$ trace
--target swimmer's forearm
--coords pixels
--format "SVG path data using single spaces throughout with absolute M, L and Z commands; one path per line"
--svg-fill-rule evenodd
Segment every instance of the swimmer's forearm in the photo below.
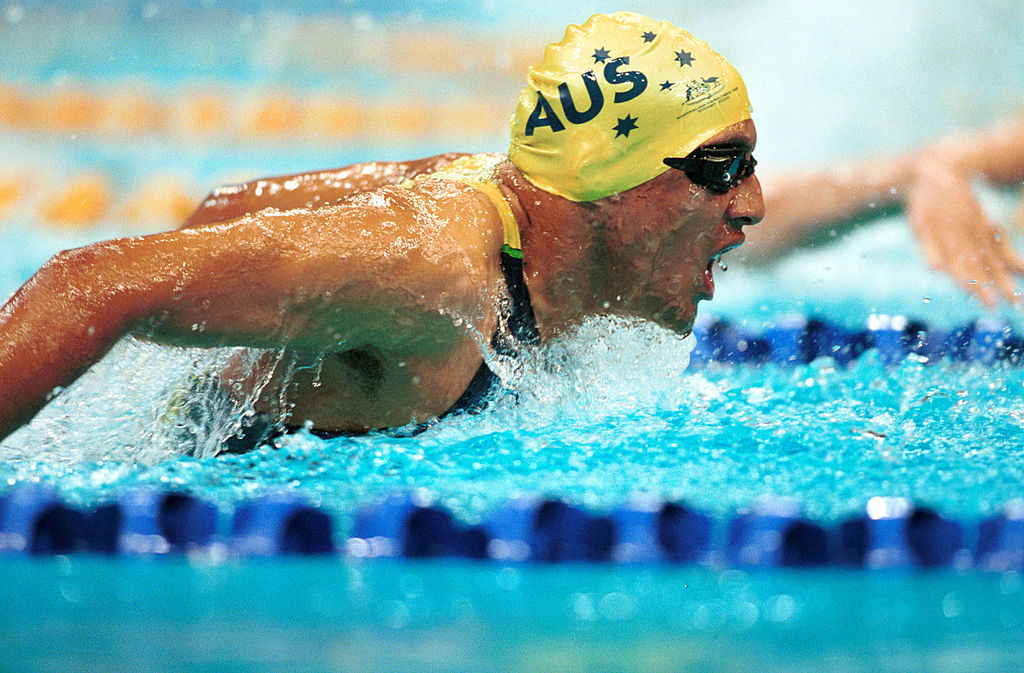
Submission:
M 825 226 L 833 226 L 872 211 L 880 212 L 902 203 L 905 187 L 912 175 L 913 162 L 904 156 L 876 160 L 845 163 L 832 168 L 790 173 L 759 175 L 765 197 L 766 217 L 759 225 L 745 230 L 747 241 L 741 249 L 741 255 L 758 262 L 776 256 L 819 234 Z
M 68 386 L 109 351 L 120 338 L 136 330 L 161 328 L 173 343 L 193 345 L 221 345 L 214 336 L 188 339 L 190 327 L 177 324 L 188 319 L 191 298 L 178 292 L 194 292 L 222 278 L 226 283 L 240 275 L 235 269 L 237 259 L 217 249 L 217 236 L 189 236 L 185 231 L 162 235 L 122 239 L 62 252 L 46 263 L 0 310 L 0 439 L 27 422 L 43 407 L 56 389 Z M 244 306 L 245 291 L 228 287 L 220 301 L 233 306 Z M 267 251 L 254 244 L 250 235 L 250 247 L 240 255 L 268 255 Z M 245 337 L 234 335 L 234 343 L 247 344 Z M 210 306 L 210 313 L 217 313 L 218 306 Z
M 184 231 L 169 234 L 114 240 L 60 253 L 44 265 L 0 310 L 0 439 L 27 422 L 43 407 L 56 389 L 68 386 L 109 351 L 120 338 L 167 315 L 180 303 L 188 304 L 188 297 L 179 302 L 178 291 L 203 285 L 203 279 L 231 278 L 235 260 L 217 249 L 216 236 L 188 236 Z M 238 305 L 242 292 L 236 291 L 224 301 Z M 178 333 L 188 330 L 182 326 L 169 332 Z M 185 344 L 185 336 L 175 342 Z
M 833 168 L 786 174 L 760 175 L 766 203 L 766 218 L 759 226 L 747 229 L 747 241 L 743 249 L 748 258 L 756 261 L 775 256 L 821 233 L 823 229 L 868 214 L 903 205 L 915 181 L 938 164 L 969 176 L 980 176 L 997 185 L 1019 185 L 1024 179 L 1024 116 L 977 132 L 951 134 L 928 146 L 901 156 L 841 164 Z
M 126 334 L 135 333 L 162 343 L 196 347 L 245 346 L 328 352 L 370 345 L 397 358 L 444 358 L 466 342 L 468 333 L 490 334 L 495 328 L 490 306 L 494 267 L 474 263 L 497 247 L 493 235 L 498 228 L 456 227 L 438 230 L 436 221 L 486 223 L 491 213 L 484 198 L 451 199 L 456 187 L 436 185 L 422 190 L 385 189 L 351 204 L 305 212 L 266 212 L 229 223 L 112 241 L 60 254 L 47 264 L 9 301 L 0 314 L 0 437 L 28 421 L 44 404 L 55 387 L 68 385 Z M 370 235 L 386 228 L 388 237 Z
M 926 156 L 941 160 L 969 174 L 981 176 L 996 186 L 1019 185 L 1024 179 L 1024 115 L 978 132 L 953 134 L 942 139 L 923 152 Z
M 55 389 L 68 385 L 109 350 L 125 331 L 135 312 L 133 286 L 120 281 L 113 268 L 107 266 L 109 251 L 100 245 L 59 254 L 49 262 L 0 309 L 0 439 L 31 419 L 44 405 Z
M 267 178 L 241 184 L 222 187 L 211 193 L 182 226 L 186 228 L 228 221 L 269 208 L 288 210 L 299 208 L 311 209 L 332 205 L 342 198 L 388 185 L 394 185 L 419 175 L 433 172 L 462 155 L 451 153 L 415 160 L 400 162 L 368 162 L 355 164 L 334 170 L 303 173 Z

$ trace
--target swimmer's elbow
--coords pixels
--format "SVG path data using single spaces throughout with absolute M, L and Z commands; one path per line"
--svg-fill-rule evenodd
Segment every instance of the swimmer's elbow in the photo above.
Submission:
M 58 252 L 42 265 L 27 285 L 45 288 L 51 293 L 70 295 L 78 293 L 80 288 L 90 281 L 96 269 L 103 264 L 100 260 L 103 254 L 92 246 L 65 250 Z
M 44 264 L 30 282 L 36 289 L 34 297 L 50 306 L 50 311 L 55 317 L 69 321 L 86 320 L 97 330 L 106 333 L 109 338 L 116 338 L 131 328 L 133 323 L 142 318 L 141 307 L 145 305 L 145 296 L 151 284 L 126 245 L 118 241 L 99 243 L 59 252 Z
M 101 242 L 77 248 L 63 250 L 52 256 L 40 269 L 40 273 L 59 274 L 69 276 L 82 275 L 90 273 L 101 267 L 104 263 L 104 259 L 107 255 L 107 250 Z
M 71 289 L 91 278 L 102 276 L 105 269 L 111 268 L 112 249 L 109 243 L 95 243 L 87 246 L 60 251 L 50 258 L 40 269 L 37 276 L 46 276 L 59 278 L 72 285 Z

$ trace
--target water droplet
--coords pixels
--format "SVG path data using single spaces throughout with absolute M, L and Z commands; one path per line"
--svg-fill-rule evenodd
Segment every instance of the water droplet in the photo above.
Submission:
M 24 18 L 25 13 L 24 8 L 18 5 L 10 5 L 7 9 L 5 13 L 6 20 L 12 24 L 20 23 Z
M 923 303 L 930 303 L 931 301 L 930 297 L 925 296 L 922 300 Z
M 727 265 L 723 258 L 719 257 L 717 260 L 717 264 L 720 269 L 724 272 L 727 271 Z
M 958 592 L 952 591 L 947 594 L 943 599 L 942 604 L 942 610 L 945 617 L 950 618 L 954 618 L 962 614 L 964 609 L 962 598 Z
M 373 17 L 371 15 L 364 13 L 359 13 L 353 19 L 353 27 L 360 32 L 367 32 L 373 29 L 374 25 Z

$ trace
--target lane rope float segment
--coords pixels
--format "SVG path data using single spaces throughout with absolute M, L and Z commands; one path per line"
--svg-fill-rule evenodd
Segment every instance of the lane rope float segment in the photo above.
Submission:
M 698 368 L 713 362 L 755 365 L 769 363 L 788 365 L 806 364 L 820 357 L 832 358 L 838 365 L 847 365 L 873 349 L 883 364 L 896 365 L 912 354 L 925 362 L 938 362 L 944 360 L 992 365 L 998 363 L 1018 365 L 1024 362 L 1024 336 L 1018 334 L 1006 323 L 997 319 L 983 318 L 953 329 L 945 329 L 899 315 L 871 315 L 862 328 L 852 329 L 812 317 L 797 315 L 779 319 L 760 332 L 750 332 L 726 320 L 711 319 L 698 322 L 693 329 L 696 345 L 691 355 L 691 367 Z
M 811 520 L 792 499 L 764 499 L 722 518 L 678 503 L 649 498 L 632 500 L 602 513 L 554 498 L 521 498 L 501 504 L 478 524 L 462 523 L 424 491 L 399 492 L 359 508 L 349 534 L 342 535 L 332 514 L 294 493 L 277 493 L 240 503 L 229 513 L 186 493 L 143 489 L 128 491 L 113 501 L 88 510 L 68 505 L 53 488 L 25 483 L 0 496 L 0 555 L 41 557 L 75 554 L 144 558 L 167 556 L 254 558 L 310 556 L 356 560 L 389 559 L 470 559 L 482 562 L 519 563 L 681 564 L 741 568 L 957 569 L 1001 572 L 1024 569 L 1024 500 L 1008 502 L 999 513 L 975 522 L 960 521 L 905 498 L 877 496 L 867 500 L 862 510 L 833 523 Z

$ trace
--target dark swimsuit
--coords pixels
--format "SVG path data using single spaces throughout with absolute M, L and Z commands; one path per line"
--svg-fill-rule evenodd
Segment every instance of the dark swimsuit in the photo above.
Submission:
M 523 261 L 520 251 L 518 256 L 503 249 L 500 260 L 501 266 L 510 300 L 510 312 L 504 318 L 508 332 L 518 344 L 531 345 L 538 343 L 540 339 L 536 324 L 535 317 L 523 275 Z M 439 419 L 457 413 L 478 413 L 486 408 L 489 396 L 499 378 L 490 370 L 485 361 L 480 366 L 464 393 Z M 496 333 L 492 340 L 492 346 L 499 355 L 515 355 L 517 349 L 500 333 Z

